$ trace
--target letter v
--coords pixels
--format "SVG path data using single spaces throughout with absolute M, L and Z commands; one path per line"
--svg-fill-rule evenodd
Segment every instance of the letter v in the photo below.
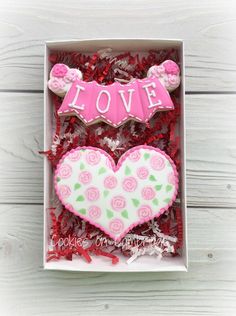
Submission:
M 132 96 L 134 91 L 136 90 L 132 89 L 128 89 L 129 94 L 128 103 L 126 100 L 124 96 L 125 91 L 123 90 L 118 90 L 118 92 L 120 95 L 123 102 L 125 108 L 128 114 L 129 112 L 130 114 L 131 106 Z

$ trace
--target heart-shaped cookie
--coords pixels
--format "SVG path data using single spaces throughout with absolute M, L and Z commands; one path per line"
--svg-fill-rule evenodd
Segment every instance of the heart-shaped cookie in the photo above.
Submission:
M 177 195 L 178 183 L 178 177 L 175 165 L 169 156 L 159 149 L 149 146 L 142 145 L 133 148 L 127 151 L 119 160 L 117 166 L 111 157 L 103 150 L 93 147 L 79 147 L 68 152 L 60 161 L 55 172 L 55 186 L 56 192 L 60 200 L 65 206 L 70 211 L 99 228 L 110 236 L 113 240 L 118 241 L 128 233 L 133 227 L 159 216 L 173 203 Z

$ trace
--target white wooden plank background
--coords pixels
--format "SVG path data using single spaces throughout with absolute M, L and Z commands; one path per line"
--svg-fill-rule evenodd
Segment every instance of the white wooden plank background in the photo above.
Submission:
M 43 40 L 50 39 L 86 38 L 105 37 L 154 37 L 181 38 L 185 40 L 186 48 L 186 65 L 187 91 L 235 91 L 236 67 L 236 61 L 234 47 L 236 36 L 235 32 L 236 26 L 235 14 L 236 6 L 235 0 L 213 0 L 208 1 L 202 0 L 195 1 L 179 0 L 168 3 L 164 0 L 71 0 L 67 1 L 59 0 L 42 0 L 38 1 L 26 0 L 0 0 L 1 69 L 2 89 L 42 89 Z
M 235 56 L 236 40 L 236 2 L 219 0 L 213 1 L 195 1 L 179 0 L 175 1 L 137 0 L 69 0 L 65 1 L 1 0 L 0 5 L 0 105 L 1 109 L 0 124 L 0 316 L 63 315 L 231 315 L 236 315 L 236 107 L 236 60 Z M 51 272 L 42 270 L 43 189 L 42 174 L 42 158 L 37 152 L 42 149 L 43 133 L 42 119 L 43 41 L 51 39 L 86 38 L 91 37 L 155 37 L 184 38 L 186 48 L 186 75 L 187 165 L 190 268 L 188 273 L 140 273 L 128 274 Z

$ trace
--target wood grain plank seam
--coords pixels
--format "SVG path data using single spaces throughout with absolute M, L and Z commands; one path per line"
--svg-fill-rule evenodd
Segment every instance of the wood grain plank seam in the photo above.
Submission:
M 0 89 L 0 93 L 33 93 L 42 94 L 45 92 L 42 90 L 32 90 L 16 89 Z
M 23 202 L 0 202 L 0 206 L 3 205 L 19 206 L 42 206 L 45 204 L 38 202 L 29 202 L 31 203 Z

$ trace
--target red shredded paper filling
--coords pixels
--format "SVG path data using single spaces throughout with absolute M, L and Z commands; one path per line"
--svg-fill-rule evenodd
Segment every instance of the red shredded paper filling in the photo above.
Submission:
M 129 232 L 129 238 L 124 237 L 120 244 L 115 243 L 103 232 L 66 210 L 56 198 L 52 207 L 48 210 L 51 221 L 50 240 L 49 249 L 47 255 L 47 261 L 63 258 L 73 261 L 73 256 L 80 256 L 89 263 L 92 259 L 92 255 L 108 257 L 114 265 L 120 261 L 118 255 L 122 254 L 127 257 L 138 256 L 145 254 L 163 256 L 177 256 L 181 251 L 183 236 L 183 229 L 181 211 L 178 194 L 176 201 L 170 209 L 158 218 L 136 227 Z M 171 96 L 176 110 L 156 113 L 147 125 L 132 121 L 126 123 L 117 129 L 101 122 L 87 127 L 76 117 L 58 117 L 57 112 L 63 99 L 53 95 L 55 125 L 52 146 L 48 151 L 44 152 L 54 168 L 65 153 L 73 148 L 80 146 L 93 146 L 105 150 L 117 162 L 121 155 L 132 147 L 143 144 L 157 147 L 166 152 L 175 163 L 178 171 L 180 171 L 179 139 L 178 132 L 180 112 L 179 95 L 179 88 Z M 97 52 L 92 55 L 86 55 L 76 52 L 54 52 L 49 57 L 51 64 L 64 63 L 71 67 L 80 69 L 84 73 L 83 81 L 89 81 L 94 80 L 101 84 L 108 85 L 117 80 L 124 83 L 134 78 L 145 78 L 148 70 L 153 64 L 159 64 L 168 59 L 179 62 L 177 51 L 173 49 L 167 50 L 151 51 L 145 54 L 134 54 L 127 52 L 117 55 L 108 49 Z M 111 144 L 119 142 L 115 149 Z

